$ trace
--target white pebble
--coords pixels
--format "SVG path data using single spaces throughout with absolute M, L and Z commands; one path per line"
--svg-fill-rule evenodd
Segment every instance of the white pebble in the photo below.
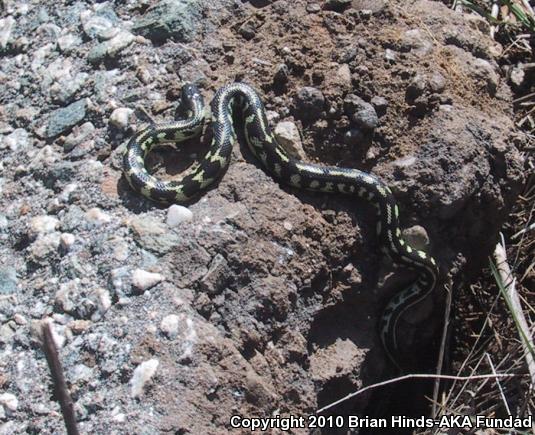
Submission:
M 179 327 L 179 323 L 180 319 L 178 315 L 172 314 L 163 318 L 160 324 L 160 328 L 170 339 L 174 339 L 178 335 Z
M 14 394 L 8 393 L 2 393 L 4 394 L 0 394 L 0 404 L 12 411 L 16 411 L 18 406 L 18 401 Z
M 152 359 L 147 361 L 142 362 L 139 366 L 137 366 L 130 381 L 131 389 L 131 397 L 139 397 L 143 393 L 143 389 L 145 385 L 154 375 L 159 364 L 159 361 L 156 359 Z
M 111 217 L 100 209 L 96 207 L 95 207 L 88 210 L 85 215 L 86 215 L 87 220 L 95 224 L 101 224 L 108 223 L 111 221 Z
M 73 234 L 69 233 L 62 233 L 60 237 L 60 241 L 61 247 L 65 250 L 69 250 L 72 245 L 73 245 L 75 241 L 75 237 Z
M 58 227 L 59 223 L 58 219 L 51 216 L 45 215 L 40 215 L 42 216 L 37 216 L 31 219 L 30 226 L 33 233 L 38 234 L 44 234 L 53 232 Z
M 103 314 L 108 311 L 112 304 L 111 298 L 110 294 L 108 290 L 101 288 L 97 288 L 95 292 L 98 298 L 98 309 L 101 314 Z
M 183 222 L 191 221 L 193 217 L 193 214 L 188 208 L 175 204 L 170 206 L 167 213 L 167 217 L 166 222 L 170 227 L 174 227 L 178 225 Z
M 133 112 L 133 109 L 121 107 L 114 110 L 111 115 L 109 119 L 109 123 L 115 127 L 121 130 L 126 130 L 129 124 L 129 120 Z
M 165 279 L 165 277 L 158 273 L 152 273 L 141 269 L 137 269 L 133 271 L 132 282 L 134 286 L 141 290 L 145 290 L 149 289 Z

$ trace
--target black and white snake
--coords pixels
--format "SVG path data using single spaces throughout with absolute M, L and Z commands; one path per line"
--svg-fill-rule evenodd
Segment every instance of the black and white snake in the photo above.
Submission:
M 431 256 L 408 245 L 402 237 L 399 221 L 399 209 L 390 188 L 374 175 L 355 169 L 315 165 L 298 160 L 287 154 L 277 142 L 270 129 L 262 102 L 255 90 L 243 83 L 234 83 L 219 88 L 211 104 L 213 137 L 209 151 L 191 172 L 179 181 L 162 181 L 147 172 L 145 165 L 145 157 L 155 145 L 167 142 L 179 142 L 200 135 L 204 123 L 205 111 L 203 100 L 197 88 L 192 85 L 185 85 L 182 90 L 182 100 L 188 111 L 189 118 L 169 123 L 153 125 L 135 134 L 128 144 L 123 163 L 125 176 L 133 188 L 151 200 L 168 203 L 185 203 L 203 192 L 219 179 L 229 165 L 232 147 L 237 140 L 233 124 L 233 110 L 241 110 L 246 141 L 250 149 L 272 176 L 281 182 L 299 188 L 317 191 L 356 195 L 372 203 L 377 211 L 377 233 L 381 246 L 381 251 L 390 256 L 393 262 L 416 270 L 419 276 L 409 287 L 398 293 L 387 304 L 380 322 L 380 336 L 386 352 L 391 360 L 399 367 L 398 361 L 395 357 L 399 352 L 396 336 L 396 324 L 403 312 L 427 296 L 435 286 L 438 275 L 437 264 Z

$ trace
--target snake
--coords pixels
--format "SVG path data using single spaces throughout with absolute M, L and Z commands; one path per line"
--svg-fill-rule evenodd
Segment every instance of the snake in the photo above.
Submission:
M 186 109 L 187 117 L 171 122 L 150 125 L 134 134 L 127 144 L 123 160 L 123 170 L 125 177 L 133 189 L 149 199 L 161 203 L 187 204 L 202 194 L 221 178 L 230 163 L 233 145 L 238 142 L 234 121 L 235 117 L 241 119 L 246 142 L 249 149 L 271 176 L 281 183 L 297 188 L 320 192 L 354 195 L 372 204 L 377 212 L 376 230 L 381 252 L 389 257 L 395 266 L 404 266 L 416 272 L 416 278 L 387 302 L 379 322 L 379 333 L 383 347 L 388 357 L 397 367 L 402 367 L 398 356 L 402 350 L 398 346 L 398 322 L 407 309 L 425 299 L 435 288 L 439 272 L 436 260 L 426 252 L 414 248 L 403 238 L 400 225 L 399 208 L 391 189 L 375 175 L 357 169 L 308 163 L 293 157 L 278 143 L 269 125 L 261 98 L 254 88 L 244 83 L 237 82 L 225 85 L 216 91 L 210 105 L 212 138 L 208 151 L 181 180 L 162 180 L 149 173 L 145 166 L 146 155 L 156 146 L 165 143 L 178 143 L 200 135 L 208 113 L 199 89 L 194 84 L 185 84 L 181 91 L 182 106 Z

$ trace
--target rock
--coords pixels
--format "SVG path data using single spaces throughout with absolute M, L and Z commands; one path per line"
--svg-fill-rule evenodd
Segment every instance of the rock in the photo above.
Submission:
M 319 13 L 321 10 L 321 5 L 317 3 L 313 2 L 308 2 L 306 7 L 306 11 L 309 13 Z
M 390 63 L 395 63 L 397 60 L 397 53 L 391 49 L 387 48 L 385 51 L 384 57 L 386 61 L 387 61 Z
M 89 78 L 89 74 L 82 72 L 72 76 L 68 73 L 49 87 L 49 94 L 53 101 L 63 105 L 72 101 L 79 90 L 83 88 Z
M 200 287 L 202 291 L 212 295 L 218 294 L 228 285 L 231 275 L 231 270 L 226 259 L 221 254 L 217 254 L 212 261 L 206 274 L 200 281 Z
M 15 395 L 14 395 L 10 393 L 4 393 L 0 394 L 0 405 L 4 406 L 4 407 L 13 412 L 17 410 L 18 406 L 18 400 Z
M 134 111 L 131 108 L 122 107 L 114 110 L 110 116 L 109 120 L 109 124 L 122 131 L 126 131 L 130 123 L 130 119 Z
M 378 126 L 378 116 L 373 106 L 369 103 L 363 100 L 355 94 L 348 94 L 344 100 L 344 111 L 360 128 L 367 130 L 371 130 Z
M 82 24 L 82 29 L 89 38 L 97 38 L 101 40 L 107 40 L 113 38 L 120 31 L 118 18 L 114 11 L 109 7 L 102 7 L 93 12 L 86 10 L 82 11 L 80 15 L 80 20 Z
M 408 30 L 403 34 L 401 43 L 404 48 L 419 57 L 422 57 L 430 53 L 433 49 L 433 44 L 429 37 L 423 33 L 420 29 L 412 29 Z
M 66 137 L 64 142 L 63 147 L 66 152 L 69 152 L 81 144 L 87 141 L 90 141 L 94 135 L 95 129 L 94 125 L 90 122 L 86 122 L 80 126 L 75 126 L 70 134 Z
M 60 244 L 63 250 L 67 251 L 71 248 L 74 243 L 76 239 L 74 235 L 70 233 L 62 233 L 60 237 Z
M 152 359 L 143 362 L 137 366 L 130 381 L 131 391 L 131 397 L 135 398 L 141 396 L 144 388 L 146 384 L 154 375 L 160 362 L 156 359 Z
M 337 78 L 338 78 L 337 82 L 341 85 L 345 87 L 350 87 L 352 82 L 351 81 L 351 72 L 348 64 L 343 64 L 338 68 L 337 73 Z
M 68 131 L 74 126 L 82 121 L 86 115 L 87 103 L 85 99 L 77 101 L 64 108 L 56 109 L 50 116 L 46 130 L 46 134 L 48 138 L 52 138 Z
M 86 220 L 92 224 L 97 226 L 105 224 L 111 222 L 111 217 L 106 213 L 101 210 L 101 209 L 97 207 L 93 207 L 86 212 L 85 215 Z
M 446 80 L 444 76 L 440 73 L 436 72 L 432 74 L 432 75 L 428 80 L 428 85 L 430 89 L 433 93 L 441 93 L 444 91 L 446 84 Z
M 68 33 L 57 38 L 57 43 L 59 50 L 66 54 L 70 53 L 75 47 L 82 44 L 82 40 L 77 34 Z
M 319 89 L 312 87 L 303 87 L 299 89 L 296 98 L 296 111 L 299 118 L 306 120 L 315 120 L 321 116 L 325 105 L 325 99 L 322 93 Z
M 422 75 L 418 74 L 411 80 L 408 86 L 406 92 L 407 98 L 412 101 L 413 101 L 424 93 L 427 83 L 426 79 Z
M 132 44 L 135 40 L 135 36 L 128 31 L 122 30 L 110 40 L 103 42 L 94 47 L 88 54 L 88 61 L 93 64 L 97 64 L 104 61 L 107 58 L 114 59 L 122 51 Z
M 426 231 L 422 226 L 418 225 L 413 226 L 408 228 L 402 231 L 403 238 L 414 248 L 418 250 L 424 250 L 429 244 L 429 239 L 428 235 Z
M 170 339 L 175 339 L 178 335 L 180 331 L 180 322 L 181 318 L 178 315 L 172 314 L 163 318 L 160 324 L 160 328 L 165 335 Z
M 165 280 L 164 276 L 158 273 L 153 273 L 145 271 L 141 269 L 134 269 L 132 276 L 132 284 L 137 288 L 143 291 L 147 290 L 151 288 L 157 284 Z
M 301 160 L 303 160 L 306 156 L 303 149 L 300 134 L 298 129 L 294 122 L 290 121 L 283 121 L 278 123 L 275 127 L 274 131 L 274 135 L 278 142 L 287 150 L 289 154 Z
M 171 227 L 175 227 L 184 222 L 191 221 L 193 217 L 193 213 L 186 207 L 174 204 L 168 208 L 166 221 L 167 225 Z
M 256 34 L 256 30 L 252 23 L 250 22 L 245 22 L 245 23 L 241 25 L 238 31 L 243 38 L 247 40 L 250 40 L 254 38 Z
M 180 238 L 178 234 L 172 231 L 169 231 L 169 227 L 162 223 L 154 220 L 153 218 L 143 216 L 139 216 L 130 220 L 130 225 L 134 232 L 134 238 L 139 245 L 144 248 L 156 253 L 163 254 L 167 253 L 180 244 Z
M 5 50 L 10 40 L 12 31 L 15 23 L 15 19 L 11 16 L 7 16 L 7 17 L 0 19 L 0 49 Z
M 185 82 L 196 84 L 198 86 L 204 86 L 209 81 L 205 73 L 210 70 L 210 66 L 205 60 L 201 59 L 196 59 L 191 61 L 180 67 L 178 73 L 181 79 Z
M 30 230 L 33 235 L 40 235 L 53 232 L 56 230 L 59 225 L 59 220 L 52 216 L 46 215 L 41 215 L 35 217 L 31 219 L 30 224 Z
M 0 269 L 0 294 L 3 295 L 14 294 L 17 290 L 17 285 L 18 281 L 15 269 L 10 267 L 4 267 Z
M 370 101 L 379 116 L 381 116 L 385 114 L 388 106 L 388 102 L 385 97 L 378 96 L 374 96 Z
M 202 5 L 200 1 L 196 0 L 183 0 L 179 2 L 171 0 L 161 0 L 147 10 L 144 16 L 135 21 L 133 28 L 134 32 L 153 40 L 157 42 L 162 42 L 170 38 L 174 38 L 178 41 L 183 42 L 190 42 L 194 37 L 200 26 L 200 21 L 202 18 Z
M 30 144 L 29 137 L 27 131 L 21 128 L 18 128 L 6 136 L 1 139 L 0 145 L 0 149 L 8 148 L 12 151 L 16 151 L 26 149 Z

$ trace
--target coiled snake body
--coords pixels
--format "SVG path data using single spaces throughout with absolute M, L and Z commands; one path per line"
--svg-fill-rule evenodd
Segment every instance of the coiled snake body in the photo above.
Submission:
M 186 84 L 182 90 L 182 102 L 189 110 L 189 117 L 184 120 L 151 126 L 134 135 L 128 144 L 123 163 L 125 176 L 133 188 L 151 200 L 168 203 L 185 203 L 203 192 L 219 179 L 229 165 L 232 147 L 237 140 L 233 124 L 233 110 L 241 109 L 246 141 L 249 148 L 272 176 L 281 182 L 299 188 L 317 191 L 356 195 L 373 204 L 377 211 L 377 224 L 376 228 L 382 251 L 396 263 L 416 270 L 419 276 L 409 287 L 398 293 L 387 304 L 380 322 L 380 336 L 387 355 L 399 367 L 396 356 L 399 352 L 396 336 L 396 323 L 406 309 L 425 298 L 434 288 L 438 274 L 438 269 L 435 260 L 423 251 L 415 250 L 403 240 L 399 223 L 399 208 L 389 187 L 374 175 L 355 169 L 323 166 L 302 162 L 287 154 L 274 138 L 267 121 L 264 107 L 257 93 L 248 85 L 241 83 L 233 83 L 220 88 L 215 95 L 211 104 L 213 137 L 209 151 L 190 173 L 179 181 L 162 181 L 148 173 L 145 167 L 145 157 L 155 145 L 167 142 L 179 142 L 200 135 L 204 120 L 204 106 L 202 97 L 196 87 Z

